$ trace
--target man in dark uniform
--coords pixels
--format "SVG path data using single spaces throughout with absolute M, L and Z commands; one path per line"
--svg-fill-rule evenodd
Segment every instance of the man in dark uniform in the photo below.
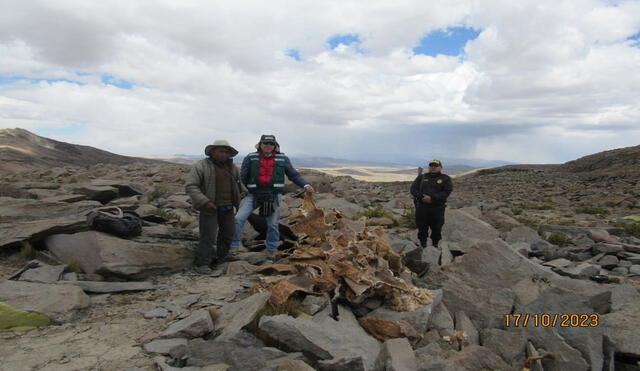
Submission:
M 419 175 L 414 181 L 411 186 L 410 192 L 416 201 L 416 224 L 418 228 L 418 238 L 422 248 L 426 247 L 429 234 L 429 229 L 431 229 L 431 239 L 434 247 L 438 247 L 438 244 L 441 239 L 441 232 L 445 219 L 445 213 L 446 201 L 453 189 L 451 178 L 446 175 L 441 173 L 442 169 L 442 165 L 441 161 L 435 159 L 429 162 L 429 169 L 427 173 Z

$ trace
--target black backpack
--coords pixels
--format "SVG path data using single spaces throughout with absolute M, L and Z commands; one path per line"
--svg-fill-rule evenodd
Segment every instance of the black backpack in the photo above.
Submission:
M 123 211 L 119 208 L 115 207 L 110 207 L 93 210 L 87 216 L 87 224 L 90 229 L 108 233 L 119 237 L 126 238 L 134 237 L 140 235 L 142 231 L 142 221 L 137 213 L 130 211 Z

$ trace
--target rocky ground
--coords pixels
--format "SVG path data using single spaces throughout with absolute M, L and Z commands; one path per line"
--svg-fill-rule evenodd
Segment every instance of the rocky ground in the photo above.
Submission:
M 245 230 L 245 250 L 238 261 L 217 266 L 213 275 L 196 275 L 190 267 L 197 238 L 197 216 L 183 192 L 183 181 L 189 167 L 169 164 L 132 164 L 50 168 L 19 175 L 5 174 L 0 189 L 0 300 L 14 310 L 25 310 L 45 314 L 52 323 L 32 330 L 0 332 L 2 368 L 13 370 L 144 370 L 181 368 L 215 370 L 359 370 L 387 369 L 398 370 L 519 370 L 524 367 L 541 370 L 637 370 L 640 359 L 640 334 L 636 329 L 640 316 L 640 237 L 636 233 L 640 177 L 623 171 L 607 178 L 599 167 L 519 166 L 490 169 L 455 179 L 455 191 L 450 201 L 441 249 L 417 249 L 407 182 L 370 183 L 308 171 L 304 174 L 319 192 L 314 197 L 316 209 L 297 197 L 290 184 L 282 215 L 283 249 L 278 262 L 267 261 L 261 245 L 260 221 Z M 145 219 L 142 236 L 127 240 L 86 229 L 85 220 L 88 212 L 105 204 L 135 211 Z

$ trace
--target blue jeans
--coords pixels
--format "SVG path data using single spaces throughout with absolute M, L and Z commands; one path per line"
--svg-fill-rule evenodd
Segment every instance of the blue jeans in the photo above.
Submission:
M 266 218 L 267 226 L 266 242 L 265 242 L 267 250 L 276 251 L 280 237 L 279 229 L 278 225 L 280 217 L 280 207 L 282 196 L 282 194 L 277 194 L 274 203 L 274 210 L 273 214 Z M 236 225 L 235 233 L 231 244 L 231 248 L 235 248 L 239 247 L 245 224 L 254 209 L 254 194 L 249 194 L 242 202 L 238 211 L 235 217 Z

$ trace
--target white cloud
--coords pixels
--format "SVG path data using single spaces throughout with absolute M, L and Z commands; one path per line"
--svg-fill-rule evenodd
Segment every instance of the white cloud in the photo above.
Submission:
M 21 127 L 34 131 L 77 125 L 83 130 L 55 138 L 128 154 L 200 153 L 206 143 L 223 136 L 248 152 L 262 132 L 276 134 L 289 154 L 323 154 L 336 157 L 366 157 L 370 142 L 386 146 L 389 157 L 406 159 L 434 155 L 456 157 L 493 158 L 534 163 L 567 161 L 584 154 L 638 142 L 637 124 L 640 120 L 640 49 L 625 39 L 640 31 L 640 2 L 627 0 L 614 5 L 601 0 L 527 1 L 506 4 L 502 1 L 368 2 L 277 1 L 273 2 L 142 1 L 130 2 L 45 1 L 17 2 L 2 0 L 0 22 L 0 126 Z M 434 30 L 462 26 L 481 29 L 479 37 L 467 44 L 464 57 L 413 55 L 412 49 L 424 35 Z M 331 36 L 357 34 L 362 42 L 329 50 L 326 43 Z M 134 84 L 130 91 L 102 83 L 102 75 Z M 530 146 L 531 138 L 556 129 L 563 134 Z M 288 49 L 298 50 L 303 61 L 297 61 L 285 54 Z M 606 141 L 584 140 L 584 136 L 601 135 Z M 425 146 L 407 145 L 423 141 Z

